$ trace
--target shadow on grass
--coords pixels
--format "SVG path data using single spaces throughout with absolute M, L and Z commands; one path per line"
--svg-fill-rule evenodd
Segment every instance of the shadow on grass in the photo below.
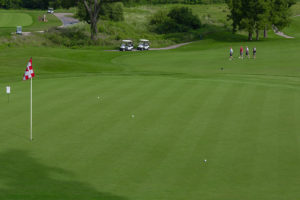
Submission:
M 99 192 L 94 188 L 88 184 L 77 181 L 69 181 L 73 179 L 73 174 L 60 168 L 45 166 L 44 164 L 40 163 L 32 157 L 26 152 L 18 150 L 12 150 L 0 154 L 0 199 L 3 200 L 76 200 L 126 200 L 127 198 L 111 195 L 113 194 Z

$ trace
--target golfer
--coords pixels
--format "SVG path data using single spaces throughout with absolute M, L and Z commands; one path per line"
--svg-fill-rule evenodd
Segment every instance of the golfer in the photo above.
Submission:
M 255 60 L 256 56 L 256 47 L 254 47 L 253 50 L 253 57 Z
M 246 48 L 246 56 L 249 60 L 250 58 L 248 45 Z
M 230 51 L 230 60 L 234 59 L 233 58 L 233 50 L 231 46 Z
M 243 59 L 243 47 L 241 45 L 240 50 L 240 58 Z

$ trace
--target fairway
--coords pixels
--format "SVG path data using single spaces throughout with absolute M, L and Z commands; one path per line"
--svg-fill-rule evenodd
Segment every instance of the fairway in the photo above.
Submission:
M 4 48 L 0 53 L 0 113 L 0 199 L 7 200 L 197 200 L 295 200 L 300 198 L 300 117 L 300 56 L 299 18 L 293 18 L 292 26 L 285 30 L 290 34 L 296 39 L 287 39 L 271 34 L 269 39 L 256 42 L 249 42 L 237 39 L 227 33 L 215 33 L 206 38 L 175 50 L 132 52 L 108 52 L 95 48 L 75 49 L 52 47 L 24 47 Z M 29 141 L 30 91 L 30 81 L 21 81 L 29 57 L 33 57 L 33 67 L 37 76 L 33 79 L 33 141 Z M 258 48 L 257 59 L 238 59 L 237 55 L 240 45 Z M 234 60 L 228 60 L 231 45 L 235 49 Z M 8 97 L 4 90 L 7 85 L 11 86 L 11 95 Z
M 3 27 L 8 27 L 25 26 L 30 26 L 33 22 L 32 18 L 29 14 L 23 13 L 14 13 L 10 12 L 8 13 L 4 13 L 0 11 L 0 28 Z
M 207 199 L 257 199 L 261 197 L 272 199 L 276 196 L 299 196 L 299 153 L 299 138 L 298 131 L 300 127 L 297 121 L 300 109 L 298 102 L 300 101 L 299 87 L 267 85 L 269 84 L 207 80 L 179 79 L 152 77 L 107 77 L 69 78 L 34 81 L 34 142 L 29 142 L 28 135 L 29 95 L 28 91 L 29 81 L 13 84 L 13 94 L 8 105 L 5 95 L 1 96 L 2 113 L 1 118 L 1 151 L 0 160 L 6 163 L 0 167 L 1 184 L 11 186 L 1 190 L 1 199 L 16 199 L 21 196 L 25 199 L 31 199 L 30 194 L 35 193 L 37 198 L 50 199 L 57 197 L 65 199 L 88 199 L 107 196 L 101 192 L 115 194 L 121 197 L 110 197 L 106 199 L 128 199 L 123 197 L 130 196 L 130 199 L 195 199 L 199 196 L 203 196 Z M 260 189 L 267 186 L 269 193 Z M 239 193 L 232 193 L 230 188 L 234 188 Z M 209 160 L 205 165 L 204 159 Z

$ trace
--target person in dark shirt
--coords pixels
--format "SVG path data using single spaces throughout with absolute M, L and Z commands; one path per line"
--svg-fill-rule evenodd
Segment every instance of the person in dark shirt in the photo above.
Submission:
M 256 59 L 256 47 L 254 47 L 253 50 L 253 58 Z

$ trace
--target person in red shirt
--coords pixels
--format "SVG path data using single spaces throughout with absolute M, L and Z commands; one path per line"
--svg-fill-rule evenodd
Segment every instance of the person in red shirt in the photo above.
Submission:
M 243 59 L 243 47 L 241 45 L 240 50 L 240 58 Z

